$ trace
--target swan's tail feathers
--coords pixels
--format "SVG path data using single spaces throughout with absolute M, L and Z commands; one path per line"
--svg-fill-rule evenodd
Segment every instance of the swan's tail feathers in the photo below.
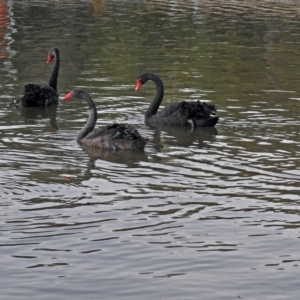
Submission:
M 215 105 L 207 102 L 202 102 L 198 100 L 199 101 L 184 101 L 174 104 L 172 104 L 168 106 L 169 114 L 173 114 L 178 111 L 181 115 L 186 116 L 187 119 L 200 118 L 208 118 L 212 115 L 216 115 L 216 109 Z
M 216 114 L 216 107 L 213 103 L 205 102 L 198 101 L 193 103 L 189 102 L 190 108 L 190 114 L 191 118 L 194 122 L 195 127 L 212 127 L 216 125 L 219 119 L 219 118 Z
M 134 127 L 129 125 L 121 124 L 114 123 L 106 126 L 101 127 L 89 133 L 82 141 L 78 140 L 77 141 L 84 143 L 87 145 L 101 147 L 103 148 L 116 149 L 143 150 L 148 140 L 142 137 L 139 133 Z
M 133 142 L 133 146 L 132 149 L 140 150 L 144 150 L 145 147 L 148 141 L 148 139 L 144 138 L 143 139 L 142 137 L 137 139 Z
M 196 106 L 197 104 L 197 110 L 198 114 L 203 116 L 204 117 L 208 117 L 212 115 L 216 115 L 216 106 L 214 104 L 207 102 L 202 102 L 198 100 Z
M 201 102 L 199 101 L 202 105 L 203 108 L 206 113 L 206 114 L 211 115 L 216 115 L 216 106 L 214 104 L 207 102 Z
M 37 103 L 39 99 L 39 94 L 41 87 L 39 84 L 26 84 L 24 87 L 23 97 L 22 104 L 25 106 L 33 107 L 34 106 L 38 106 Z
M 123 134 L 124 134 L 126 140 L 132 140 L 131 147 L 131 149 L 142 150 L 144 149 L 146 144 L 147 144 L 148 139 L 143 138 L 140 134 L 134 127 L 129 125 L 125 125 Z
M 31 84 L 26 84 L 24 87 L 24 95 L 33 95 L 38 94 L 41 88 L 41 85 L 37 84 L 33 84 L 29 83 Z
M 202 118 L 194 118 L 193 120 L 195 124 L 195 127 L 214 127 L 217 123 L 219 119 L 219 117 L 217 116 L 208 116 L 210 117 Z
M 218 123 L 219 117 L 216 116 L 212 116 L 208 118 L 205 123 L 205 126 L 209 127 L 213 127 L 214 126 Z

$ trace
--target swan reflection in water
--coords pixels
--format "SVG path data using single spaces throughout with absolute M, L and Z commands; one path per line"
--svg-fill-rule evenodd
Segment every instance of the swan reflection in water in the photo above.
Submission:
M 188 130 L 188 128 L 178 128 L 170 126 L 158 126 L 156 127 L 149 127 L 149 131 L 153 134 L 145 151 L 119 150 L 104 149 L 85 146 L 87 145 L 82 145 L 82 147 L 89 156 L 89 161 L 83 175 L 80 178 L 81 181 L 88 180 L 94 176 L 93 171 L 98 170 L 102 173 L 106 172 L 102 169 L 104 164 L 108 169 L 119 168 L 115 165 L 109 166 L 109 163 L 117 164 L 121 166 L 122 165 L 127 169 L 138 167 L 141 162 L 148 162 L 161 163 L 164 159 L 157 154 L 162 152 L 170 146 L 181 147 L 183 151 L 188 151 L 188 147 L 193 146 L 200 148 L 207 147 L 207 144 L 214 142 L 217 135 L 217 129 L 213 127 L 197 128 L 193 130 Z
M 197 147 L 197 148 L 201 148 L 207 145 L 207 143 L 211 143 L 215 141 L 218 133 L 217 129 L 214 127 L 209 127 L 195 128 L 191 130 L 187 128 L 181 127 L 176 127 L 166 125 L 162 126 L 154 126 L 148 127 L 154 131 L 153 143 L 156 150 L 162 149 L 165 146 L 171 146 L 188 147 L 193 145 Z M 167 133 L 166 138 L 163 137 L 165 132 Z
M 145 151 L 127 150 L 115 150 L 92 147 L 83 144 L 82 147 L 87 154 L 89 155 L 90 159 L 95 161 L 98 159 L 113 163 L 122 164 L 123 164 L 129 167 L 134 167 L 138 163 L 142 161 L 148 161 L 148 156 L 146 152 Z
M 141 162 L 148 162 L 148 157 L 147 153 L 143 151 L 123 150 L 116 150 L 99 148 L 91 147 L 85 145 L 81 145 L 84 151 L 88 155 L 88 159 L 87 164 L 85 161 L 85 167 L 73 166 L 75 167 L 66 166 L 65 171 L 64 169 L 60 170 L 60 180 L 62 179 L 65 181 L 72 182 L 72 184 L 80 184 L 84 181 L 87 181 L 96 176 L 96 177 L 102 174 L 101 176 L 106 177 L 108 169 L 110 174 L 114 169 L 117 174 L 121 170 L 127 174 L 133 168 L 137 168 Z M 95 175 L 96 172 L 99 175 Z
M 49 119 L 49 123 L 45 127 L 45 131 L 49 131 L 54 132 L 58 130 L 57 119 L 56 121 L 58 104 L 54 105 L 53 105 L 45 107 L 27 107 L 21 106 L 20 111 L 25 123 L 28 124 L 33 124 L 40 123 L 41 120 Z

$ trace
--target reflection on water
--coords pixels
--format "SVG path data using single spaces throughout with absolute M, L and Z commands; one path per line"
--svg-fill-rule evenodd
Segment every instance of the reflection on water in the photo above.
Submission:
M 128 167 L 133 166 L 139 162 L 142 161 L 147 161 L 147 154 L 143 151 L 110 151 L 105 149 L 89 147 L 83 145 L 83 147 L 86 152 L 90 157 L 93 162 L 97 159 L 105 160 L 105 161 L 127 165 Z
M 57 111 L 58 105 L 51 105 L 53 106 L 43 107 L 25 107 L 21 106 L 20 110 L 21 112 L 21 116 L 26 124 L 33 124 L 37 122 L 38 120 L 42 119 L 47 120 L 53 129 L 53 131 L 58 129 L 57 120 L 56 122 Z
M 167 126 L 150 126 L 149 128 L 153 130 L 153 143 L 157 150 L 162 148 L 166 145 L 174 145 L 182 147 L 196 146 L 202 148 L 206 143 L 211 142 L 211 143 L 216 140 L 217 130 L 215 127 L 209 127 L 190 129 L 177 127 Z M 170 138 L 164 139 L 164 137 L 166 134 Z
M 42 299 L 65 298 L 110 299 L 148 299 L 209 299 L 297 299 L 299 266 L 299 132 L 299 29 L 300 5 L 286 1 L 156 1 L 34 1 L 19 1 L 0 2 L 0 53 L 7 53 L 1 58 L 0 153 L 0 171 L 1 211 L 0 248 L 2 273 L 1 296 L 6 299 L 35 298 Z M 87 122 L 87 108 L 80 100 L 44 109 L 29 108 L 13 109 L 7 105 L 18 96 L 27 82 L 47 82 L 49 66 L 45 65 L 45 54 L 53 45 L 61 50 L 61 66 L 58 88 L 61 96 L 76 86 L 86 89 L 95 100 L 99 114 L 97 126 L 115 122 L 132 124 L 149 140 L 145 152 L 96 150 L 83 147 L 76 142 L 77 131 Z M 157 73 L 164 79 L 165 93 L 163 105 L 180 100 L 210 101 L 216 104 L 220 120 L 216 128 L 201 128 L 194 130 L 156 126 L 151 128 L 144 123 L 144 114 L 153 96 L 153 85 L 144 86 L 142 94 L 135 94 L 134 87 L 136 76 L 145 71 Z

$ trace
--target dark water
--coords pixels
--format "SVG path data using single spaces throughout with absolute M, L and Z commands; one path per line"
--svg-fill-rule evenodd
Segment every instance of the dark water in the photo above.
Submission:
M 81 1 L 37 1 L 0 1 L 0 184 L 1 198 L 0 223 L 1 299 L 293 299 L 299 298 L 300 198 L 299 106 L 300 96 L 300 6 L 286 1 Z M 58 108 L 19 110 L 6 105 L 21 94 L 25 82 L 47 83 L 52 67 L 45 63 L 48 50 L 55 45 L 62 52 L 58 88 L 62 96 L 74 86 L 82 87 L 94 97 L 99 111 L 99 125 L 117 121 L 134 125 L 149 141 L 144 153 L 84 150 L 75 140 L 77 132 L 86 123 L 87 107 L 83 101 L 75 100 L 60 104 Z M 215 129 L 181 130 L 166 128 L 150 128 L 143 123 L 143 115 L 154 94 L 154 85 L 148 82 L 137 94 L 134 90 L 135 78 L 143 71 L 159 73 L 166 87 L 164 104 L 185 99 L 211 101 L 217 105 L 220 120 Z

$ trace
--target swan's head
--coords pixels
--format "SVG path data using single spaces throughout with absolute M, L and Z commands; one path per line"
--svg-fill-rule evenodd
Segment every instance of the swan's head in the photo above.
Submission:
M 141 74 L 137 77 L 136 82 L 135 91 L 136 91 L 141 88 L 142 85 L 144 84 L 149 80 L 151 80 L 155 82 L 156 84 L 159 81 L 161 81 L 158 76 L 152 73 L 151 73 L 146 72 Z
M 142 85 L 146 83 L 149 79 L 149 73 L 143 73 L 141 74 L 137 77 L 136 82 L 135 91 L 136 91 L 141 88 Z
M 49 64 L 54 58 L 59 59 L 59 52 L 57 48 L 53 48 L 48 52 L 47 59 L 47 63 Z
M 66 101 L 69 100 L 71 100 L 72 98 L 83 99 L 90 98 L 92 99 L 88 93 L 83 90 L 79 88 L 75 88 L 73 89 L 63 97 L 59 99 Z
M 137 78 L 136 82 L 135 91 L 136 91 L 141 88 L 141 86 L 144 84 L 142 83 L 140 78 Z
M 50 51 L 48 52 L 47 61 L 48 65 L 54 58 L 54 54 Z

